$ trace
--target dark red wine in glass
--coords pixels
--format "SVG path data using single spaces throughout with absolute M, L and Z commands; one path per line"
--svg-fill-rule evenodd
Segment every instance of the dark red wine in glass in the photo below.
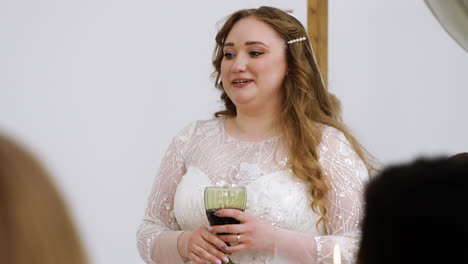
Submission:
M 213 214 L 219 210 L 229 208 L 243 211 L 245 210 L 247 197 L 246 193 L 246 189 L 243 187 L 219 187 L 215 186 L 213 187 L 206 187 L 204 193 L 204 201 L 206 213 L 209 222 L 211 226 L 231 224 L 239 224 L 240 222 L 236 219 L 229 217 L 220 217 Z M 227 264 L 236 264 L 229 258 L 230 262 Z M 222 233 L 219 235 L 223 235 L 228 233 Z M 227 242 L 228 246 L 231 245 Z

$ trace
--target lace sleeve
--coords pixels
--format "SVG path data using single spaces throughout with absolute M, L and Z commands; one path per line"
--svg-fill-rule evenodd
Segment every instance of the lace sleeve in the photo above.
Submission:
M 326 235 L 314 237 L 283 229 L 276 231 L 277 237 L 275 241 L 275 263 L 298 263 L 333 264 L 333 248 L 335 244 L 340 244 L 342 263 L 350 264 L 355 263 L 356 255 L 358 250 L 360 234 L 360 225 L 363 215 L 363 196 L 364 186 L 369 177 L 367 167 L 355 152 L 343 134 L 334 128 L 329 127 L 324 129 L 322 141 L 319 151 L 319 162 L 331 188 L 326 198 L 327 215 L 329 219 L 326 226 Z
M 320 151 L 320 162 L 323 172 L 328 177 L 328 183 L 331 187 L 327 197 L 327 214 L 329 218 L 326 228 L 328 236 L 315 236 L 317 257 L 317 263 L 332 263 L 334 244 L 339 244 L 341 249 L 342 263 L 354 263 L 359 244 L 360 232 L 360 225 L 363 215 L 364 204 L 363 198 L 364 186 L 369 178 L 368 171 L 364 163 L 355 152 L 343 134 L 339 131 L 333 128 L 328 128 L 324 130 L 322 143 Z
M 152 188 L 147 204 L 145 215 L 142 222 L 137 231 L 137 244 L 140 255 L 146 263 L 181 263 L 183 262 L 177 250 L 177 239 L 181 232 L 173 212 L 174 195 L 178 184 L 186 171 L 184 164 L 184 153 L 189 141 L 193 125 L 186 128 L 174 138 L 172 142 L 169 146 L 161 162 L 160 168 Z

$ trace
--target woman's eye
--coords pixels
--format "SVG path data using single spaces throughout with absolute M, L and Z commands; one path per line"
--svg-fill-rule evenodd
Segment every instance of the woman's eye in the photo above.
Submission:
M 257 57 L 263 54 L 263 52 L 253 51 L 249 52 L 249 54 L 253 57 Z
M 226 59 L 230 59 L 234 57 L 234 54 L 227 52 L 224 54 L 224 56 Z

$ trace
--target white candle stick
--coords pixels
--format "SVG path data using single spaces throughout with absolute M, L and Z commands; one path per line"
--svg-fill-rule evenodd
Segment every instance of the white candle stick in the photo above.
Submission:
M 341 254 L 339 244 L 335 244 L 333 250 L 333 264 L 341 264 Z

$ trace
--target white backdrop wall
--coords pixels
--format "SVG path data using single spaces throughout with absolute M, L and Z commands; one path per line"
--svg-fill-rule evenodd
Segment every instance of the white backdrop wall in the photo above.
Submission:
M 329 82 L 331 91 L 335 92 L 342 101 L 344 117 L 351 129 L 373 155 L 377 157 L 383 165 L 403 161 L 421 156 L 451 155 L 460 152 L 468 152 L 468 103 L 468 54 L 444 31 L 423 1 L 393 0 L 395 1 L 373 0 L 345 1 L 331 0 L 329 7 Z
M 209 118 L 219 107 L 218 93 L 213 86 L 210 64 L 217 22 L 236 9 L 268 5 L 294 10 L 295 15 L 305 24 L 307 0 L 261 1 L 126 1 L 122 0 L 64 1 L 1 0 L 0 5 L 0 128 L 26 144 L 41 158 L 64 193 L 79 227 L 93 264 L 141 263 L 136 247 L 135 234 L 143 214 L 147 197 L 161 158 L 172 137 L 184 126 L 193 120 Z M 329 8 L 329 66 L 330 90 L 339 96 L 343 104 L 344 117 L 351 129 L 367 148 L 384 164 L 408 159 L 421 155 L 449 154 L 468 150 L 468 143 L 464 136 L 468 134 L 467 106 L 465 101 L 468 96 L 468 56 L 443 30 L 422 1 L 397 0 L 393 1 L 378 0 L 346 1 L 331 0 Z

